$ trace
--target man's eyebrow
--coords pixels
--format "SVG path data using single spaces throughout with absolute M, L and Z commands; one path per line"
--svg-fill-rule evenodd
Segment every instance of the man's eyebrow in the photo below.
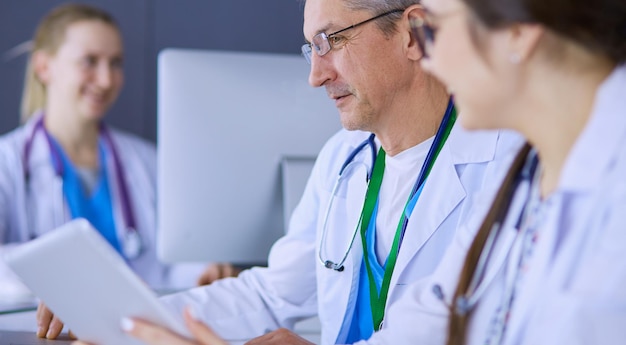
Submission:
M 336 25 L 331 22 L 320 28 L 316 33 L 316 35 L 320 33 L 329 31 L 330 28 Z
M 324 33 L 330 31 L 337 31 L 335 30 L 329 30 L 334 27 L 338 27 L 339 26 L 333 23 L 334 22 L 329 22 L 329 23 L 319 29 L 315 32 L 314 36 L 320 34 L 320 33 Z M 305 36 L 304 39 L 305 43 L 309 44 L 311 43 Z

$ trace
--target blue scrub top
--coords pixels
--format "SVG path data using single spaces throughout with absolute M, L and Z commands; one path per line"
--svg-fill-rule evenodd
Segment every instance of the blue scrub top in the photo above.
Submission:
M 352 320 L 347 338 L 345 342 L 351 344 L 362 340 L 366 340 L 370 338 L 374 331 L 373 319 L 370 300 L 369 279 L 367 272 L 365 260 L 363 258 L 359 273 L 359 282 L 357 298 Z M 382 285 L 387 259 L 385 259 L 384 265 L 380 265 L 375 253 L 376 239 L 375 235 L 376 231 L 376 221 L 378 209 L 378 201 L 376 202 L 366 235 L 366 240 L 368 251 L 368 256 L 376 286 L 379 294 Z M 405 214 L 409 219 L 425 184 L 422 184 L 414 196 L 408 202 L 405 209 Z
M 59 155 L 63 168 L 63 192 L 71 214 L 72 219 L 81 218 L 87 219 L 117 251 L 122 254 L 120 242 L 117 236 L 113 214 L 113 208 L 111 195 L 106 170 L 106 151 L 102 142 L 98 142 L 99 154 L 99 179 L 94 189 L 91 194 L 85 190 L 77 173 L 76 169 L 59 144 L 52 138 L 52 142 Z

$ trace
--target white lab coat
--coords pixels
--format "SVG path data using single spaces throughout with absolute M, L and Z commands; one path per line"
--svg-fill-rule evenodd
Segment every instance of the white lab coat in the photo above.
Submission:
M 62 179 L 56 175 L 51 160 L 49 147 L 42 132 L 38 130 L 32 145 L 28 165 L 30 176 L 30 183 L 26 184 L 24 165 L 24 146 L 33 131 L 34 125 L 41 115 L 36 115 L 25 124 L 0 138 L 0 244 L 0 254 L 6 253 L 20 243 L 27 241 L 33 236 L 38 236 L 54 229 L 71 219 L 69 209 L 62 195 Z M 117 150 L 127 184 L 129 197 L 137 228 L 142 240 L 143 255 L 129 261 L 130 266 L 145 282 L 154 287 L 170 287 L 173 283 L 171 277 L 176 274 L 157 261 L 155 244 L 156 236 L 156 151 L 153 145 L 135 136 L 112 129 L 111 135 Z M 107 159 L 107 171 L 113 203 L 114 218 L 120 243 L 124 240 L 125 224 L 122 214 L 118 183 L 114 170 L 113 159 Z M 15 279 L 0 259 L 0 272 L 4 271 L 4 275 L 0 275 L 0 281 L 7 285 L 9 279 Z M 185 286 L 193 286 L 194 276 L 179 284 Z M 200 270 L 195 268 L 194 275 Z M 59 272 L 63 272 L 63 268 L 59 268 Z
M 626 66 L 616 69 L 599 89 L 591 117 L 569 154 L 564 166 L 557 188 L 544 202 L 546 217 L 538 231 L 538 241 L 528 262 L 528 269 L 517 290 L 502 344 L 623 344 L 626 337 L 626 204 Z M 465 254 L 490 203 L 483 202 L 474 209 L 476 216 L 462 229 L 434 274 L 411 289 L 390 313 L 388 328 L 374 335 L 368 344 L 442 344 L 447 330 L 447 307 L 431 290 L 437 284 L 443 288 L 446 304 L 450 305 Z M 520 186 L 515 196 L 500 239 L 489 262 L 483 283 L 487 286 L 472 315 L 467 344 L 484 344 L 495 311 L 501 303 L 506 279 L 516 265 L 509 260 L 517 233 L 514 225 L 518 219 L 527 193 L 527 186 Z
M 322 344 L 334 344 L 341 332 L 348 328 L 341 325 L 352 317 L 358 283 L 358 273 L 362 258 L 361 241 L 358 234 L 342 273 L 323 268 L 318 259 L 318 252 L 323 220 L 328 202 L 340 168 L 353 149 L 366 139 L 370 133 L 342 131 L 329 140 L 319 155 L 302 197 L 291 218 L 287 235 L 282 238 L 272 247 L 268 268 L 254 268 L 241 274 L 239 278 L 220 281 L 208 286 L 169 296 L 163 299 L 181 311 L 185 305 L 194 304 L 200 316 L 224 338 L 232 341 L 252 338 L 281 327 L 292 328 L 295 321 L 318 314 L 322 323 Z M 428 275 L 434 270 L 454 235 L 459 224 L 464 222 L 469 208 L 473 201 L 470 195 L 493 182 L 492 173 L 499 162 L 494 160 L 519 147 L 521 141 L 516 134 L 501 132 L 466 132 L 457 125 L 440 153 L 411 217 L 391 282 L 387 305 L 393 305 L 408 284 Z M 366 183 L 365 179 L 353 177 L 335 200 L 333 206 L 334 214 L 330 221 L 326 249 L 336 257 L 344 254 L 348 238 L 352 234 L 361 211 Z M 371 166 L 370 149 L 364 149 L 355 157 Z

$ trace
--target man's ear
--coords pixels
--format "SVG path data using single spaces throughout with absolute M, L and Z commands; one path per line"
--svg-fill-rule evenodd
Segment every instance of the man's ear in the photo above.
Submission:
M 32 65 L 33 71 L 37 80 L 46 86 L 50 78 L 50 70 L 51 56 L 47 53 L 39 50 L 32 53 L 31 61 Z
M 423 54 L 422 50 L 418 43 L 414 33 L 411 28 L 410 22 L 418 18 L 423 18 L 424 9 L 420 4 L 415 4 L 408 7 L 404 12 L 401 27 L 398 28 L 407 33 L 406 37 L 407 37 L 405 44 L 407 55 L 408 58 L 416 61 L 422 58 Z

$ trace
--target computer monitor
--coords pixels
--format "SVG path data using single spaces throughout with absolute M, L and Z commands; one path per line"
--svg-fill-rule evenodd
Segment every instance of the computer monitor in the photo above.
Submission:
M 312 88 L 307 82 L 310 67 L 300 55 L 166 49 L 158 55 L 158 252 L 164 262 L 210 262 L 223 261 L 243 264 L 266 262 L 270 247 L 285 231 L 284 222 L 301 193 L 314 160 L 323 143 L 341 128 L 336 108 L 323 89 Z

